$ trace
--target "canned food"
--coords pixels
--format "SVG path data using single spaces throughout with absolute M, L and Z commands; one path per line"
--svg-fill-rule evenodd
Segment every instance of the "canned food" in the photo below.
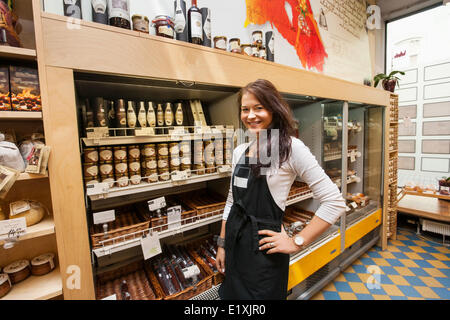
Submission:
M 147 169 L 145 172 L 145 175 L 147 182 L 151 183 L 158 182 L 158 171 L 155 169 L 150 169 L 152 170 Z
M 84 176 L 86 177 L 90 177 L 97 176 L 99 172 L 99 171 L 97 163 L 91 162 L 87 162 L 83 164 L 84 170 Z
M 114 159 L 115 161 L 119 161 L 126 160 L 127 158 L 127 150 L 126 146 L 117 146 L 113 148 L 114 152 Z
M 99 177 L 97 176 L 92 176 L 90 177 L 86 177 L 85 180 L 85 185 L 86 187 L 94 184 L 99 183 Z
M 147 144 L 143 146 L 143 151 L 142 153 L 144 157 L 152 157 L 156 156 L 155 148 L 155 144 Z
M 99 160 L 102 161 L 111 161 L 113 158 L 113 148 L 111 147 L 100 147 L 99 150 Z
M 180 170 L 183 171 L 189 170 L 190 172 L 191 166 L 190 164 L 187 165 L 182 163 L 180 166 Z
M 195 164 L 194 167 L 194 171 L 197 175 L 201 175 L 205 174 L 205 166 L 202 162 L 202 164 Z
M 177 172 L 175 171 L 180 171 L 180 166 L 171 166 L 170 169 L 170 173 Z
M 116 161 L 115 164 L 115 173 L 118 174 L 124 174 L 128 172 L 128 163 L 125 159 L 124 161 Z
M 130 180 L 132 185 L 136 185 L 140 184 L 141 180 L 141 176 L 140 173 L 134 172 L 135 173 L 130 173 Z
M 158 157 L 161 156 L 168 156 L 169 153 L 168 144 L 164 143 L 157 145 Z
M 169 152 L 171 156 L 175 157 L 179 157 L 180 151 L 180 147 L 179 143 L 170 143 L 169 146 Z
M 99 159 L 98 151 L 97 148 L 88 148 L 84 149 L 84 162 L 88 162 L 92 163 L 93 162 L 97 162 Z
M 252 40 L 253 44 L 260 46 L 262 45 L 262 40 L 263 38 L 262 31 L 257 30 L 252 33 Z
M 110 188 L 114 187 L 115 181 L 114 174 L 111 174 L 107 175 L 101 175 L 101 182 L 104 183 L 108 183 L 109 187 Z
M 167 156 L 163 157 L 159 157 L 158 160 L 158 169 L 168 169 L 169 165 L 169 160 Z
M 116 183 L 118 187 L 125 187 L 129 185 L 129 181 L 128 174 L 126 173 L 122 174 L 116 174 Z
M 139 159 L 140 157 L 140 150 L 138 145 L 131 145 L 129 146 L 128 147 L 128 159 Z
M 238 38 L 233 38 L 229 40 L 230 47 L 230 51 L 234 53 L 241 53 L 240 39 Z
M 175 167 L 180 166 L 181 163 L 180 158 L 176 157 L 178 158 L 171 158 L 170 161 L 170 167 Z
M 113 161 L 100 161 L 99 164 L 99 170 L 101 175 L 108 175 L 113 174 Z
M 130 174 L 133 173 L 140 172 L 141 168 L 141 164 L 138 159 L 135 160 L 130 162 L 129 161 L 128 166 Z
M 159 176 L 159 180 L 164 181 L 170 180 L 170 177 L 169 168 L 161 168 L 163 169 L 158 169 Z
M 157 168 L 157 161 L 155 157 L 151 157 L 153 158 L 146 158 L 144 162 L 145 164 L 144 168 L 153 170 Z
M 190 166 L 191 164 L 191 157 L 189 156 L 190 157 L 185 157 L 181 158 L 181 165 Z

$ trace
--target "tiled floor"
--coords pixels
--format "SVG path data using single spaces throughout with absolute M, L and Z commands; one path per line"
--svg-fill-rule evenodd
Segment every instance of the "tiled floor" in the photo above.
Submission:
M 380 247 L 374 246 L 357 260 L 335 279 L 312 298 L 312 300 L 379 300 L 409 300 L 416 299 L 421 300 L 450 299 L 450 248 L 420 238 L 412 231 L 398 230 L 397 240 L 389 241 L 387 250 L 381 251 Z

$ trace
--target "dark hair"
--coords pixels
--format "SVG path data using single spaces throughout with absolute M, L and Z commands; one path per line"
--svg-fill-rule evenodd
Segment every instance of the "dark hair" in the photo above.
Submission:
M 248 84 L 240 90 L 238 97 L 238 103 L 240 107 L 241 105 L 242 98 L 245 93 L 252 93 L 257 99 L 266 109 L 272 113 L 272 122 L 268 129 L 279 129 L 279 167 L 289 158 L 291 151 L 291 136 L 295 135 L 298 123 L 293 116 L 292 111 L 288 103 L 284 100 L 279 92 L 276 88 L 269 80 L 259 79 Z M 259 176 L 260 168 L 264 166 L 259 163 L 253 168 L 257 176 Z M 268 140 L 270 141 L 270 130 L 268 130 Z M 270 156 L 270 142 L 269 147 L 268 153 Z

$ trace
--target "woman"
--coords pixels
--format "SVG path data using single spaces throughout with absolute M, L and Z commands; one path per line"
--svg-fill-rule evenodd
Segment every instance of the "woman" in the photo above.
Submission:
M 295 121 L 288 105 L 283 99 L 272 83 L 266 80 L 258 80 L 249 84 L 240 91 L 239 98 L 241 120 L 247 129 L 257 137 L 256 141 L 240 145 L 233 152 L 233 172 L 230 189 L 224 212 L 216 261 L 218 270 L 225 274 L 225 279 L 219 290 L 220 299 L 286 299 L 289 267 L 289 255 L 299 251 L 312 242 L 331 226 L 345 210 L 345 203 L 337 187 L 324 172 L 306 146 L 298 139 L 293 137 L 295 130 Z M 297 176 L 308 184 L 314 196 L 321 204 L 310 223 L 299 233 L 290 238 L 281 225 L 288 194 L 291 186 Z M 260 161 L 266 153 L 277 159 L 274 164 L 267 164 Z M 267 136 L 266 142 L 261 138 Z

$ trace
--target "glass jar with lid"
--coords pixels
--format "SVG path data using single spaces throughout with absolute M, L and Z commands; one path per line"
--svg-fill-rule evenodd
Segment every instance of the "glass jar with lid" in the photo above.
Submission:
M 238 38 L 233 38 L 229 40 L 230 48 L 230 52 L 237 53 L 241 53 L 240 39 Z
M 174 22 L 172 18 L 172 17 L 165 15 L 159 15 L 155 17 L 155 19 L 151 22 L 154 24 L 156 35 L 159 36 L 173 39 L 175 34 L 174 27 Z

